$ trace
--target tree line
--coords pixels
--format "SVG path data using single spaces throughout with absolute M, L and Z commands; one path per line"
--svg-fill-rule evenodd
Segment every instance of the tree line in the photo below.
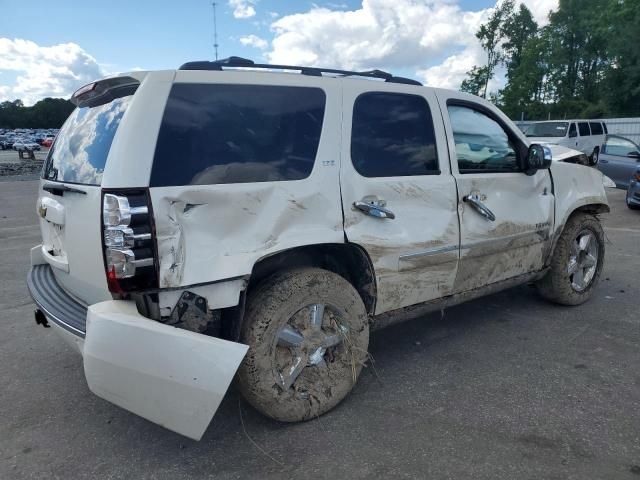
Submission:
M 26 107 L 21 100 L 9 101 L 0 102 L 0 128 L 10 129 L 21 128 L 60 128 L 75 107 L 70 101 L 60 98 L 46 98 L 39 101 L 31 107 Z
M 550 12 L 547 25 L 539 26 L 527 6 L 520 4 L 517 8 L 512 0 L 503 0 L 494 10 L 488 20 L 479 28 L 476 35 L 487 55 L 487 64 L 475 66 L 469 72 L 459 88 L 463 91 L 488 98 L 513 119 L 586 118 L 640 116 L 640 0 L 560 0 L 557 10 Z M 505 73 L 506 84 L 500 91 L 487 93 L 489 83 L 502 68 Z

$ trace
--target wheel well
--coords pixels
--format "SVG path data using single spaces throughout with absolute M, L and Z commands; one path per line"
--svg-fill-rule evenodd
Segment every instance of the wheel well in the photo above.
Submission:
M 282 270 L 303 267 L 317 267 L 331 271 L 343 277 L 355 287 L 363 301 L 368 313 L 372 314 L 375 308 L 376 286 L 374 271 L 370 259 L 364 249 L 352 243 L 342 244 L 322 244 L 299 247 L 283 251 L 260 260 L 254 265 L 248 287 L 248 291 L 262 280 L 275 273 Z
M 362 299 L 368 313 L 372 315 L 375 309 L 376 295 L 376 284 L 373 266 L 368 255 L 362 247 L 351 243 L 342 244 L 322 244 L 299 247 L 282 251 L 259 260 L 253 267 L 247 288 L 242 292 L 239 305 L 235 307 L 222 309 L 222 337 L 234 341 L 239 339 L 246 297 L 256 285 L 266 278 L 281 270 L 305 267 L 317 267 L 331 271 L 343 277 L 355 287 Z
M 609 213 L 611 208 L 606 204 L 602 203 L 592 203 L 594 204 L 589 204 L 581 206 L 577 208 L 572 212 L 570 216 L 574 215 L 578 212 L 582 212 L 594 214 Z

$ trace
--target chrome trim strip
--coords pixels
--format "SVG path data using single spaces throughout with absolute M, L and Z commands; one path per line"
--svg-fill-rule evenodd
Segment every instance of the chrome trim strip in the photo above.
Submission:
M 147 258 L 143 259 L 135 260 L 132 262 L 136 267 L 140 267 L 153 266 L 154 262 L 153 258 Z
M 458 250 L 458 245 L 449 245 L 449 246 L 434 248 L 416 252 L 412 253 L 404 254 L 400 255 L 399 260 L 409 260 L 422 257 L 427 256 L 435 255 L 452 251 Z
M 534 235 L 542 234 L 547 235 L 549 234 L 550 230 L 538 230 L 534 231 L 523 232 L 507 236 L 503 236 L 471 243 L 461 245 L 461 250 L 467 250 L 471 248 L 482 246 L 502 241 L 507 241 Z
M 146 206 L 142 206 L 138 207 L 131 207 L 130 210 L 129 209 L 131 215 L 135 215 L 146 214 L 148 213 L 148 207 Z

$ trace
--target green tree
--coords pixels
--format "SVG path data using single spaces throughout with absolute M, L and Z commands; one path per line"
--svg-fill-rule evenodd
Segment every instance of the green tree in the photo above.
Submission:
M 495 69 L 500 63 L 502 59 L 502 53 L 499 47 L 500 42 L 502 38 L 502 31 L 504 23 L 514 9 L 514 4 L 513 0 L 504 0 L 501 4 L 497 5 L 486 23 L 480 27 L 476 35 L 482 47 L 487 54 L 487 60 L 485 72 L 485 76 L 482 96 L 486 99 L 488 84 L 494 75 Z
M 487 72 L 487 66 L 477 67 L 479 66 L 474 66 L 471 70 L 466 73 L 467 77 L 463 81 L 461 85 L 460 90 L 464 92 L 479 96 L 484 89 L 486 84 Z

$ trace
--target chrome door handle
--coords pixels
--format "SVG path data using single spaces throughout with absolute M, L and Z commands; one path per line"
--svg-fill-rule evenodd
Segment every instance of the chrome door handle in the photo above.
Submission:
M 372 201 L 357 201 L 353 203 L 354 208 L 355 208 L 370 216 L 377 218 L 386 219 L 394 219 L 395 215 L 393 212 L 381 205 L 382 202 Z
M 496 218 L 492 211 L 484 205 L 480 200 L 479 195 L 475 194 L 471 194 L 463 197 L 463 201 L 470 204 L 474 209 L 489 221 L 495 221 Z

